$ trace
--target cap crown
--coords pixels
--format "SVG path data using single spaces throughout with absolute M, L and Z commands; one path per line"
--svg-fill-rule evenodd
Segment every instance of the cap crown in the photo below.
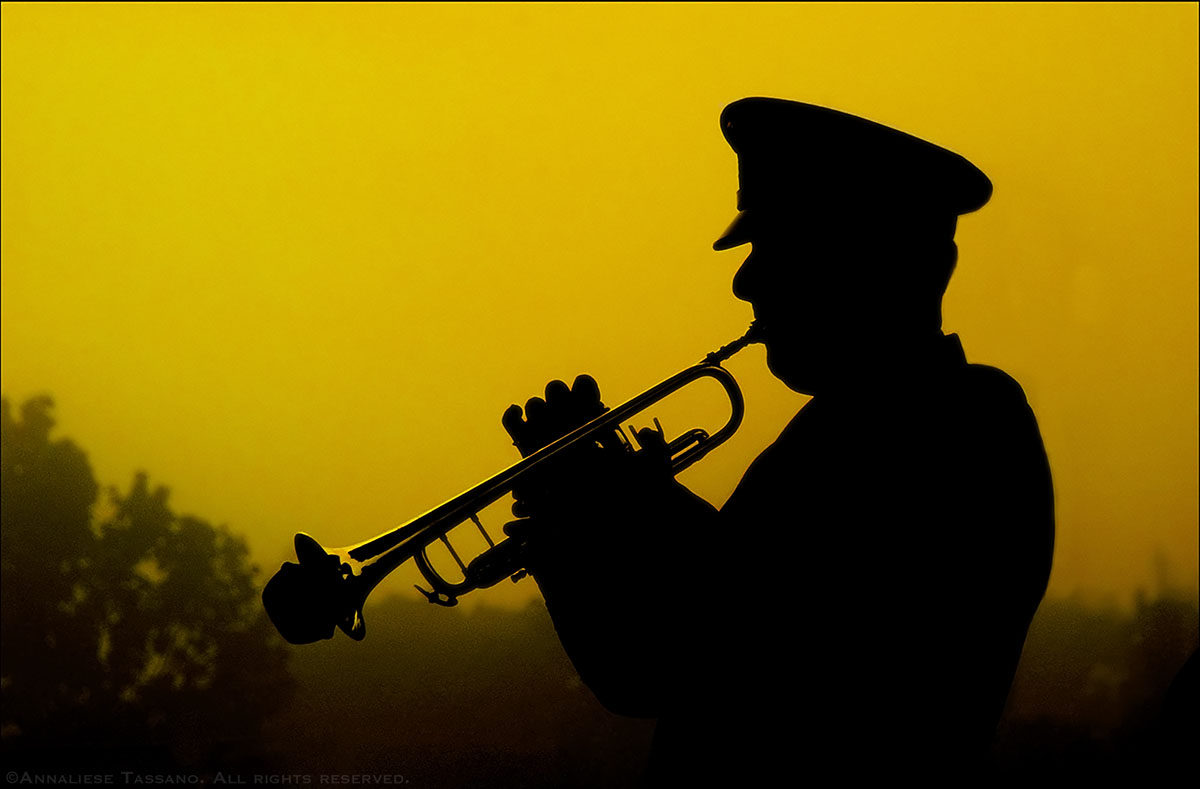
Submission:
M 755 97 L 736 101 L 726 107 L 721 116 L 721 129 L 739 159 L 738 210 L 757 209 L 785 210 L 806 205 L 837 206 L 852 210 L 915 212 L 956 216 L 976 210 L 985 204 L 992 194 L 992 183 L 978 168 L 956 153 L 887 126 L 824 107 L 779 99 Z

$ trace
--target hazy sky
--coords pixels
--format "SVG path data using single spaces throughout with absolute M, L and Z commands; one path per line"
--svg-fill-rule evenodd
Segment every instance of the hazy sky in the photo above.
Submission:
M 1176 585 L 1197 586 L 1197 6 L 1193 4 L 785 4 L 70 5 L 3 4 L 2 391 L 14 402 L 45 391 L 55 396 L 61 432 L 86 448 L 100 481 L 125 486 L 138 468 L 171 487 L 173 506 L 247 534 L 257 560 L 276 566 L 300 529 L 331 546 L 357 542 L 420 513 L 516 460 L 498 419 L 505 407 L 539 393 L 546 380 L 591 372 L 616 404 L 742 333 L 752 315 L 728 288 L 745 249 L 714 253 L 709 246 L 733 215 L 737 162 L 717 128 L 721 107 L 747 94 L 821 103 L 895 126 L 965 154 L 994 180 L 992 203 L 959 223 L 960 265 L 946 297 L 945 330 L 960 333 L 970 361 L 1000 366 L 1021 381 L 1040 420 L 1055 478 L 1060 528 L 1051 591 L 1125 595 L 1156 583 L 1156 555 L 1166 556 Z M 804 400 L 771 378 L 756 347 L 727 364 L 744 386 L 748 416 L 740 434 L 683 478 L 717 505 Z M 523 600 L 537 590 L 527 581 L 489 598 Z M 687 413 L 664 424 L 672 434 L 692 426 Z

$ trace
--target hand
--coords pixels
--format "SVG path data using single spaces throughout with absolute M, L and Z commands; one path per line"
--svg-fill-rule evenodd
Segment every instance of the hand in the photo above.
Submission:
M 545 399 L 534 397 L 527 401 L 523 419 L 521 406 L 515 404 L 509 407 L 502 416 L 502 423 L 523 457 L 526 457 L 602 414 L 606 409 L 601 401 L 598 385 L 590 375 L 580 375 L 575 379 L 573 387 L 569 388 L 563 381 L 555 380 L 548 383 L 545 389 Z
M 523 418 L 521 407 L 514 404 L 502 415 L 502 423 L 523 457 L 527 457 L 599 416 L 607 410 L 601 401 L 598 385 L 589 375 L 579 375 L 570 389 L 563 381 L 555 380 L 546 385 L 545 399 L 534 397 L 526 402 Z M 544 512 L 558 501 L 577 499 L 579 495 L 579 481 L 592 477 L 599 459 L 597 442 L 582 442 L 569 450 L 561 453 L 525 478 L 513 493 L 517 500 L 512 511 L 518 517 L 527 517 L 540 510 Z M 619 452 L 620 444 L 614 431 L 605 431 L 605 436 L 597 438 L 601 445 Z
M 513 515 L 525 519 L 505 526 L 508 535 L 545 544 L 542 532 L 554 532 L 553 542 L 581 537 L 587 526 L 628 521 L 651 488 L 659 489 L 672 480 L 667 445 L 660 432 L 646 428 L 635 434 L 642 451 L 635 452 L 614 428 L 595 435 L 592 440 L 582 441 L 546 462 L 514 488 Z M 551 381 L 545 389 L 545 399 L 531 398 L 523 408 L 514 404 L 503 414 L 502 423 L 522 455 L 526 457 L 606 412 L 597 384 L 592 377 L 581 374 L 570 388 L 563 381 Z

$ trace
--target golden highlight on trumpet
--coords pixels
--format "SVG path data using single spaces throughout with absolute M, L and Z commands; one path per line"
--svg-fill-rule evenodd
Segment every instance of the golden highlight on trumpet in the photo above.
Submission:
M 754 323 L 743 336 L 707 355 L 704 359 L 601 415 L 472 488 L 399 527 L 358 544 L 329 551 L 304 532 L 295 536 L 297 563 L 285 562 L 263 589 L 263 602 L 267 613 L 282 636 L 292 644 L 303 644 L 333 637 L 335 626 L 357 641 L 366 635 L 362 609 L 367 597 L 385 576 L 412 558 L 430 588 L 417 587 L 431 603 L 452 607 L 460 596 L 475 589 L 491 587 L 505 578 L 519 579 L 525 575 L 523 546 L 518 538 L 494 539 L 477 516 L 480 511 L 512 491 L 533 469 L 575 446 L 591 442 L 691 383 L 707 376 L 720 383 L 730 401 L 730 415 L 724 425 L 712 434 L 695 427 L 666 443 L 672 475 L 680 473 L 729 438 L 739 428 L 744 412 L 743 396 L 734 377 L 720 365 L 748 345 L 759 341 Z M 466 562 L 450 543 L 448 532 L 470 521 L 489 547 Z M 426 550 L 437 541 L 445 547 L 462 573 L 462 580 L 449 581 L 431 563 Z

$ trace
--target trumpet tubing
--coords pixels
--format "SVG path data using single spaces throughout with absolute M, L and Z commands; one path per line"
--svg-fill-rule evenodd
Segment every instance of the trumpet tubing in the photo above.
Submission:
M 295 535 L 296 563 L 285 562 L 263 589 L 264 608 L 284 639 L 298 645 L 332 637 L 336 627 L 357 641 L 366 635 L 362 609 L 368 595 L 391 571 L 412 559 L 430 588 L 417 587 L 431 603 L 452 607 L 462 595 L 476 589 L 489 587 L 508 577 L 517 580 L 524 575 L 522 543 L 514 538 L 494 539 L 478 518 L 478 513 L 512 491 L 521 478 L 572 447 L 594 440 L 696 380 L 707 377 L 719 382 L 730 400 L 731 416 L 714 434 L 696 427 L 667 442 L 673 475 L 680 473 L 730 437 L 740 425 L 744 411 L 742 395 L 734 377 L 720 365 L 723 361 L 757 340 L 753 323 L 745 335 L 707 355 L 699 364 L 689 367 L 517 462 L 496 475 L 401 526 L 355 545 L 329 550 L 305 533 Z M 448 540 L 449 531 L 471 522 L 489 547 L 465 562 Z M 461 571 L 462 580 L 449 581 L 431 564 L 426 550 L 435 543 L 442 543 Z

